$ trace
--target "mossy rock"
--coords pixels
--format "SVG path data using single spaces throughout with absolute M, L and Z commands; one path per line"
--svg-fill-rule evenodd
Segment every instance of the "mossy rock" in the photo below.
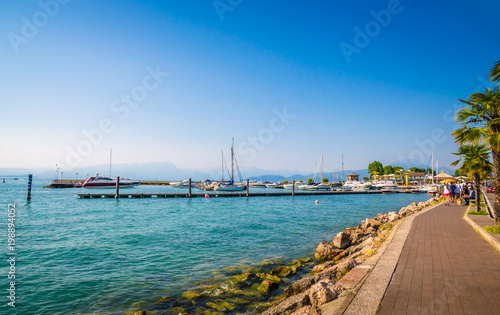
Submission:
M 296 259 L 289 264 L 292 265 L 293 265 L 301 267 L 312 264 L 314 263 L 312 258 L 298 258 L 300 259 Z
M 231 281 L 235 284 L 237 284 L 243 281 L 245 281 L 250 280 L 255 277 L 255 274 L 251 273 L 241 273 L 243 274 L 236 275 L 231 278 Z
M 277 283 L 281 283 L 283 280 L 277 276 L 269 274 L 263 273 L 258 273 L 257 276 L 258 277 L 263 280 L 269 280 L 273 281 Z
M 268 280 L 265 280 L 261 282 L 263 283 L 258 284 L 254 284 L 252 287 L 252 289 L 260 292 L 266 294 L 270 293 L 273 290 L 277 289 L 279 286 L 276 282 Z
M 182 292 L 182 296 L 187 299 L 190 300 L 194 299 L 200 296 L 201 294 L 197 292 L 193 291 L 187 291 L 183 293 Z
M 246 305 L 252 303 L 249 301 L 244 299 L 238 298 L 231 298 L 227 299 L 228 302 L 233 304 L 242 305 Z
M 285 277 L 296 274 L 299 267 L 295 266 L 280 266 L 275 268 L 271 271 L 272 276 L 273 275 L 277 275 Z
M 124 315 L 146 315 L 146 312 L 143 310 L 139 311 L 137 311 L 129 312 L 125 313 Z
M 302 267 L 306 266 L 306 265 L 303 261 L 299 260 L 295 260 L 289 264 L 297 266 Z
M 172 309 L 171 307 L 169 311 L 173 314 L 181 314 L 186 313 L 186 309 L 182 307 L 173 307 Z
M 231 293 L 235 295 L 246 296 L 252 296 L 257 297 L 255 296 L 260 296 L 260 294 L 254 291 L 250 290 L 232 290 Z
M 285 263 L 281 260 L 271 259 L 270 260 L 266 260 L 258 264 L 261 266 L 279 265 L 281 265 Z
M 217 311 L 213 309 L 208 309 L 210 310 L 206 310 L 202 312 L 196 312 L 196 314 L 211 315 L 220 315 L 224 314 L 224 313 Z
M 232 311 L 237 306 L 234 304 L 230 303 L 226 301 L 217 301 L 213 302 L 207 302 L 206 305 L 207 306 L 211 308 L 215 309 L 218 311 Z
M 163 296 L 154 304 L 159 304 L 171 302 L 175 302 L 176 300 L 177 299 L 167 296 Z

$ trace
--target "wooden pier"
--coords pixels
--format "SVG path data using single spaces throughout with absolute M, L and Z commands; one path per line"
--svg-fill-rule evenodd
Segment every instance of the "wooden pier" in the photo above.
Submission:
M 367 191 L 295 191 L 294 193 L 290 191 L 276 192 L 249 192 L 247 196 L 247 191 L 229 192 L 194 192 L 190 194 L 188 191 L 175 193 L 119 193 L 119 198 L 129 198 L 133 199 L 138 198 L 201 198 L 234 197 L 269 197 L 292 196 L 309 196 L 332 195 L 346 195 L 369 194 L 382 194 L 382 191 L 374 190 L 369 190 Z M 84 199 L 107 198 L 115 198 L 118 196 L 114 193 L 78 193 L 74 195 Z M 396 193 L 413 193 L 410 191 L 399 191 Z

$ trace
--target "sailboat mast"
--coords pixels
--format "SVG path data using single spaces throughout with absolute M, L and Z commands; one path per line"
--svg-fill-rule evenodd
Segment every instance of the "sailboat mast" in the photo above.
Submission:
M 321 156 L 321 174 L 320 183 L 322 183 L 323 179 L 323 153 Z
M 344 166 L 343 153 L 342 156 L 342 176 L 341 181 L 343 184 L 344 180 Z
M 439 161 L 437 161 L 436 164 L 436 173 L 438 177 L 439 175 L 439 171 L 438 164 L 439 166 Z
M 222 155 L 221 164 L 222 168 L 221 166 L 221 181 L 224 181 L 224 159 L 223 150 L 221 150 Z
M 112 170 L 111 172 L 112 168 L 111 170 L 112 164 L 112 149 L 110 149 L 110 164 L 109 171 L 109 175 L 111 178 Z
M 234 182 L 234 138 L 232 138 L 231 155 L 231 181 Z
M 434 157 L 432 152 L 432 166 L 431 170 L 432 174 L 431 178 L 432 180 L 432 184 L 434 184 Z

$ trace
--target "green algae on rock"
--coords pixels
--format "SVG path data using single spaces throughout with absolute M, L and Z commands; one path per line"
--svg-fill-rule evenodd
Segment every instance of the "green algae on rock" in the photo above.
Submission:
M 299 267 L 295 266 L 280 266 L 275 268 L 271 271 L 272 276 L 273 275 L 277 275 L 285 277 L 296 274 Z
M 273 281 L 277 283 L 279 283 L 283 282 L 283 280 L 277 276 L 265 273 L 258 273 L 256 276 L 263 280 L 268 280 Z

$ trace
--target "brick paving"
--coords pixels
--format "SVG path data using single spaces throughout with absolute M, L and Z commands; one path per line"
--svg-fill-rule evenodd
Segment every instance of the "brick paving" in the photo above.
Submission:
M 401 253 L 400 259 L 382 302 L 379 314 L 468 314 L 500 314 L 500 254 L 476 232 L 472 228 L 463 218 L 466 208 L 453 203 L 449 206 L 441 205 L 415 218 L 406 242 Z

